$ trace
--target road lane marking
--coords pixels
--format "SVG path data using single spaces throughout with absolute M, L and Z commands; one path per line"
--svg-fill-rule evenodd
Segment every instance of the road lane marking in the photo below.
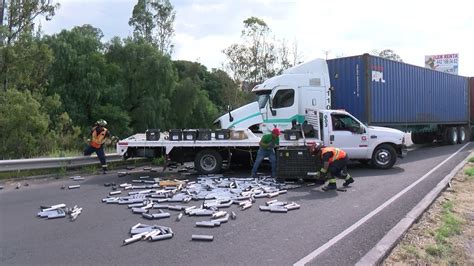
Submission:
M 380 212 L 389 205 L 422 181 L 457 154 L 467 146 L 470 144 L 469 142 L 459 149 L 453 154 L 446 159 L 419 179 L 395 195 L 387 201 L 365 216 L 358 221 L 354 224 L 346 229 L 312 252 L 298 261 L 294 264 L 295 266 L 304 265 L 308 263 L 335 244 L 340 240 L 350 234 L 367 221 Z

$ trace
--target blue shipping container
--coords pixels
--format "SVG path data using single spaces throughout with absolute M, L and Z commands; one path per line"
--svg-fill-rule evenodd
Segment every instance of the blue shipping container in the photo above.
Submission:
M 373 125 L 392 126 L 399 127 L 404 125 L 459 124 L 467 123 L 469 119 L 469 97 L 468 78 L 432 70 L 365 54 L 364 55 L 328 60 L 328 64 L 331 84 L 333 88 L 332 99 L 332 109 L 345 109 L 363 122 Z

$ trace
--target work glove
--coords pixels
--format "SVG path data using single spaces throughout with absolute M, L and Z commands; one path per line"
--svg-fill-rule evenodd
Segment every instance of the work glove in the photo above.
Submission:
M 320 173 L 319 177 L 320 175 L 320 179 L 324 180 L 327 179 L 327 170 L 323 168 L 321 168 L 319 172 Z
M 112 136 L 111 138 L 111 142 L 114 146 L 119 140 L 120 139 L 116 136 Z

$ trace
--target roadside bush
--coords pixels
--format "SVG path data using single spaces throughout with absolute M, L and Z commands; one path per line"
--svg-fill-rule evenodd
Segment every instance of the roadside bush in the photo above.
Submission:
M 3 159 L 8 159 L 30 157 L 43 153 L 40 147 L 44 147 L 43 142 L 48 133 L 48 118 L 47 114 L 41 111 L 41 105 L 32 95 L 28 90 L 21 92 L 15 89 L 9 89 L 0 93 L 0 156 Z

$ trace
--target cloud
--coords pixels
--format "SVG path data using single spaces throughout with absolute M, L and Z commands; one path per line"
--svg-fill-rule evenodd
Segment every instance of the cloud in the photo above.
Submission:
M 254 16 L 264 20 L 278 39 L 284 39 L 290 42 L 296 41 L 305 61 L 325 56 L 325 51 L 329 51 L 329 58 L 341 55 L 349 56 L 377 50 L 392 49 L 402 57 L 405 62 L 421 66 L 424 66 L 424 56 L 430 54 L 460 53 L 460 74 L 474 76 L 474 51 L 471 47 L 473 42 L 474 18 L 470 2 L 466 0 L 448 2 L 437 0 L 400 0 L 391 2 L 368 0 L 351 1 L 347 0 L 322 1 L 306 0 L 237 0 L 233 1 L 211 0 L 170 0 L 176 11 L 175 30 L 175 53 L 172 58 L 194 61 L 197 59 L 209 68 L 219 67 L 225 58 L 221 51 L 233 43 L 239 42 L 244 19 Z M 76 25 L 90 24 L 103 30 L 106 40 L 116 36 L 125 37 L 132 34 L 128 22 L 136 1 L 132 0 L 62 0 L 61 7 L 51 23 L 43 22 L 43 29 L 48 33 L 57 32 L 64 28 L 69 29 Z

